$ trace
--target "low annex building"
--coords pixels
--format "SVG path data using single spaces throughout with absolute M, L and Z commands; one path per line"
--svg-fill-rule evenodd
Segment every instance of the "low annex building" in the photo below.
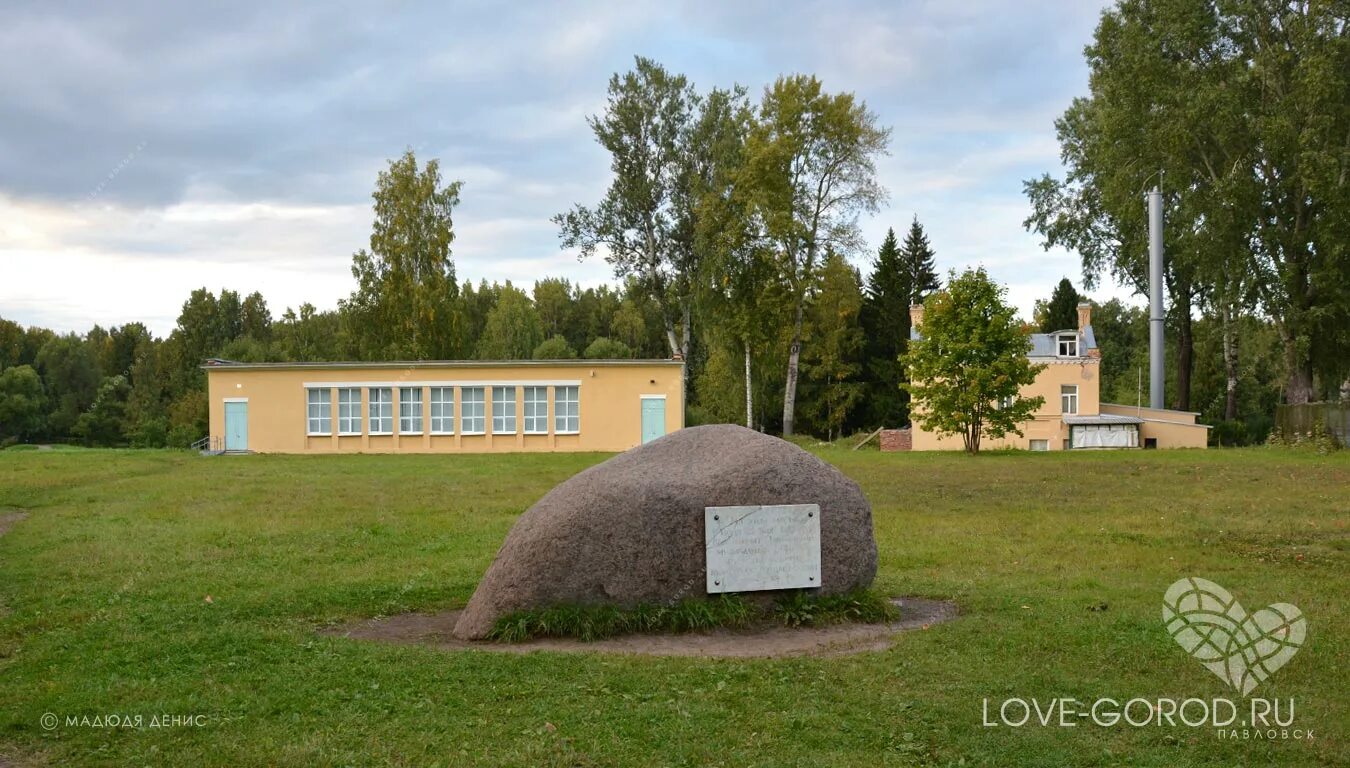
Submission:
M 413 452 L 622 451 L 684 427 L 683 361 L 675 360 L 427 361 L 409 362 L 243 363 L 214 359 L 202 366 L 207 373 L 211 446 L 228 452 L 302 453 Z
M 1196 424 L 1196 413 L 1171 410 L 1160 410 L 1100 402 L 1100 371 L 1101 355 L 1091 323 L 1091 304 L 1078 304 L 1078 328 L 1031 334 L 1030 360 L 1046 366 L 1032 383 L 1021 390 L 1022 397 L 1044 397 L 1044 405 L 1031 419 L 1019 425 L 1023 435 L 1010 434 L 1001 439 L 985 438 L 984 448 L 1019 448 L 1033 451 L 1118 448 L 1206 448 L 1209 426 Z M 914 423 L 910 436 L 912 450 L 962 450 L 961 436 L 940 437 Z M 911 337 L 920 338 L 924 306 L 915 304 L 911 309 Z

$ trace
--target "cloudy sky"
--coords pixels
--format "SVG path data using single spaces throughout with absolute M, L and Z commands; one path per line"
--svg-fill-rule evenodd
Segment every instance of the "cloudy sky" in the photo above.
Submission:
M 593 141 L 584 118 L 602 109 L 609 74 L 628 69 L 638 53 L 688 75 L 701 88 L 743 83 L 755 93 L 781 73 L 815 73 L 830 91 L 855 91 L 893 131 L 890 153 L 879 166 L 891 203 L 880 215 L 861 222 L 871 252 L 890 225 L 902 232 L 915 214 L 927 227 L 942 270 L 983 263 L 1025 311 L 1061 277 L 1081 280 L 1075 255 L 1045 250 L 1020 226 L 1028 211 L 1021 181 L 1060 168 L 1052 121 L 1087 84 L 1082 49 L 1090 38 L 1101 4 L 1079 0 L 767 3 L 667 2 L 317 4 L 307 11 L 269 3 L 74 4 L 8 1 L 0 12 L 0 258 L 0 316 L 69 332 L 139 320 L 165 335 L 193 287 L 263 292 L 275 314 L 306 301 L 328 309 L 351 290 L 350 257 L 369 237 L 371 189 L 378 170 L 406 148 L 441 160 L 445 176 L 464 180 L 453 254 L 459 277 L 532 283 L 538 276 L 564 276 L 590 286 L 610 279 L 608 265 L 561 251 L 550 216 L 578 202 L 594 203 L 608 184 L 608 159 Z M 852 257 L 865 271 L 872 253 Z M 1095 295 L 1129 294 L 1108 286 Z

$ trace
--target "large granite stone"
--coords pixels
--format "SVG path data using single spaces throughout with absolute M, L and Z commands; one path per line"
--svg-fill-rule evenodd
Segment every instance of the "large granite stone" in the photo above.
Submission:
M 680 430 L 583 471 L 551 490 L 518 519 L 453 630 L 462 639 L 484 639 L 498 618 L 516 611 L 562 604 L 663 604 L 705 596 L 705 506 L 819 504 L 820 513 L 822 594 L 839 593 L 870 585 L 876 573 L 877 557 L 870 506 L 857 484 L 826 462 L 784 440 L 732 425 L 711 425 Z

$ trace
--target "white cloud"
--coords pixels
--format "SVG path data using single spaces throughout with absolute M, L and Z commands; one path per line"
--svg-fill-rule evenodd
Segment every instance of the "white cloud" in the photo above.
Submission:
M 650 55 L 705 88 L 739 82 L 758 92 L 779 73 L 818 72 L 828 89 L 856 91 L 894 132 L 891 156 L 880 163 L 881 180 L 892 192 L 891 208 L 861 224 L 872 249 L 890 225 L 902 234 L 915 211 L 928 228 L 943 269 L 984 262 L 1025 312 L 1064 274 L 1079 282 L 1077 257 L 1044 250 L 1020 225 L 1027 212 L 1020 180 L 1059 167 L 1052 120 L 1087 83 L 1081 52 L 1098 12 L 1099 4 L 1034 0 L 1015 5 L 994 2 L 720 3 L 710 2 L 403 6 L 378 18 L 339 5 L 279 8 L 246 0 L 220 9 L 122 7 L 69 14 L 20 0 L 0 31 L 0 55 L 27 66 L 1 69 L 0 174 L 0 315 L 68 331 L 144 318 L 161 334 L 167 332 L 189 291 L 200 286 L 262 291 L 275 311 L 307 301 L 328 308 L 351 290 L 350 254 L 367 243 L 374 177 L 407 146 L 442 161 L 443 178 L 465 180 L 453 249 L 460 278 L 529 282 L 553 274 L 590 286 L 611 278 L 607 263 L 561 251 L 549 217 L 578 203 L 595 204 L 609 183 L 609 159 L 595 143 L 585 119 L 603 110 L 610 73 L 630 66 L 634 54 Z M 144 147 L 89 201 L 90 189 L 142 142 Z
M 263 203 L 222 204 L 187 201 L 165 208 L 134 209 L 107 204 L 56 205 L 0 199 L 0 264 L 7 279 L 0 281 L 0 315 L 61 330 L 84 330 L 96 323 L 106 325 L 142 320 L 161 336 L 171 330 L 182 302 L 191 290 L 205 285 L 214 291 L 224 286 L 241 292 L 262 291 L 275 311 L 309 301 L 317 306 L 334 306 L 337 298 L 350 291 L 349 254 L 361 245 L 369 226 L 368 213 L 353 206 L 299 206 Z

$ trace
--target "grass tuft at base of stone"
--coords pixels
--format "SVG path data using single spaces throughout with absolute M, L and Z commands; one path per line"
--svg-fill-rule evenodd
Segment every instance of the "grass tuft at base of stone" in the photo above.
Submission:
M 819 626 L 851 622 L 869 624 L 896 621 L 900 616 L 900 609 L 887 598 L 865 589 L 838 595 L 818 596 L 802 590 L 785 593 L 767 607 L 737 595 L 720 595 L 707 599 L 686 599 L 670 605 L 640 604 L 631 608 L 601 605 L 563 605 L 512 613 L 498 620 L 488 636 L 488 640 L 512 643 L 541 638 L 564 638 L 591 641 L 627 634 L 685 633 L 723 628 L 744 629 L 757 625 L 776 624 L 792 627 Z

